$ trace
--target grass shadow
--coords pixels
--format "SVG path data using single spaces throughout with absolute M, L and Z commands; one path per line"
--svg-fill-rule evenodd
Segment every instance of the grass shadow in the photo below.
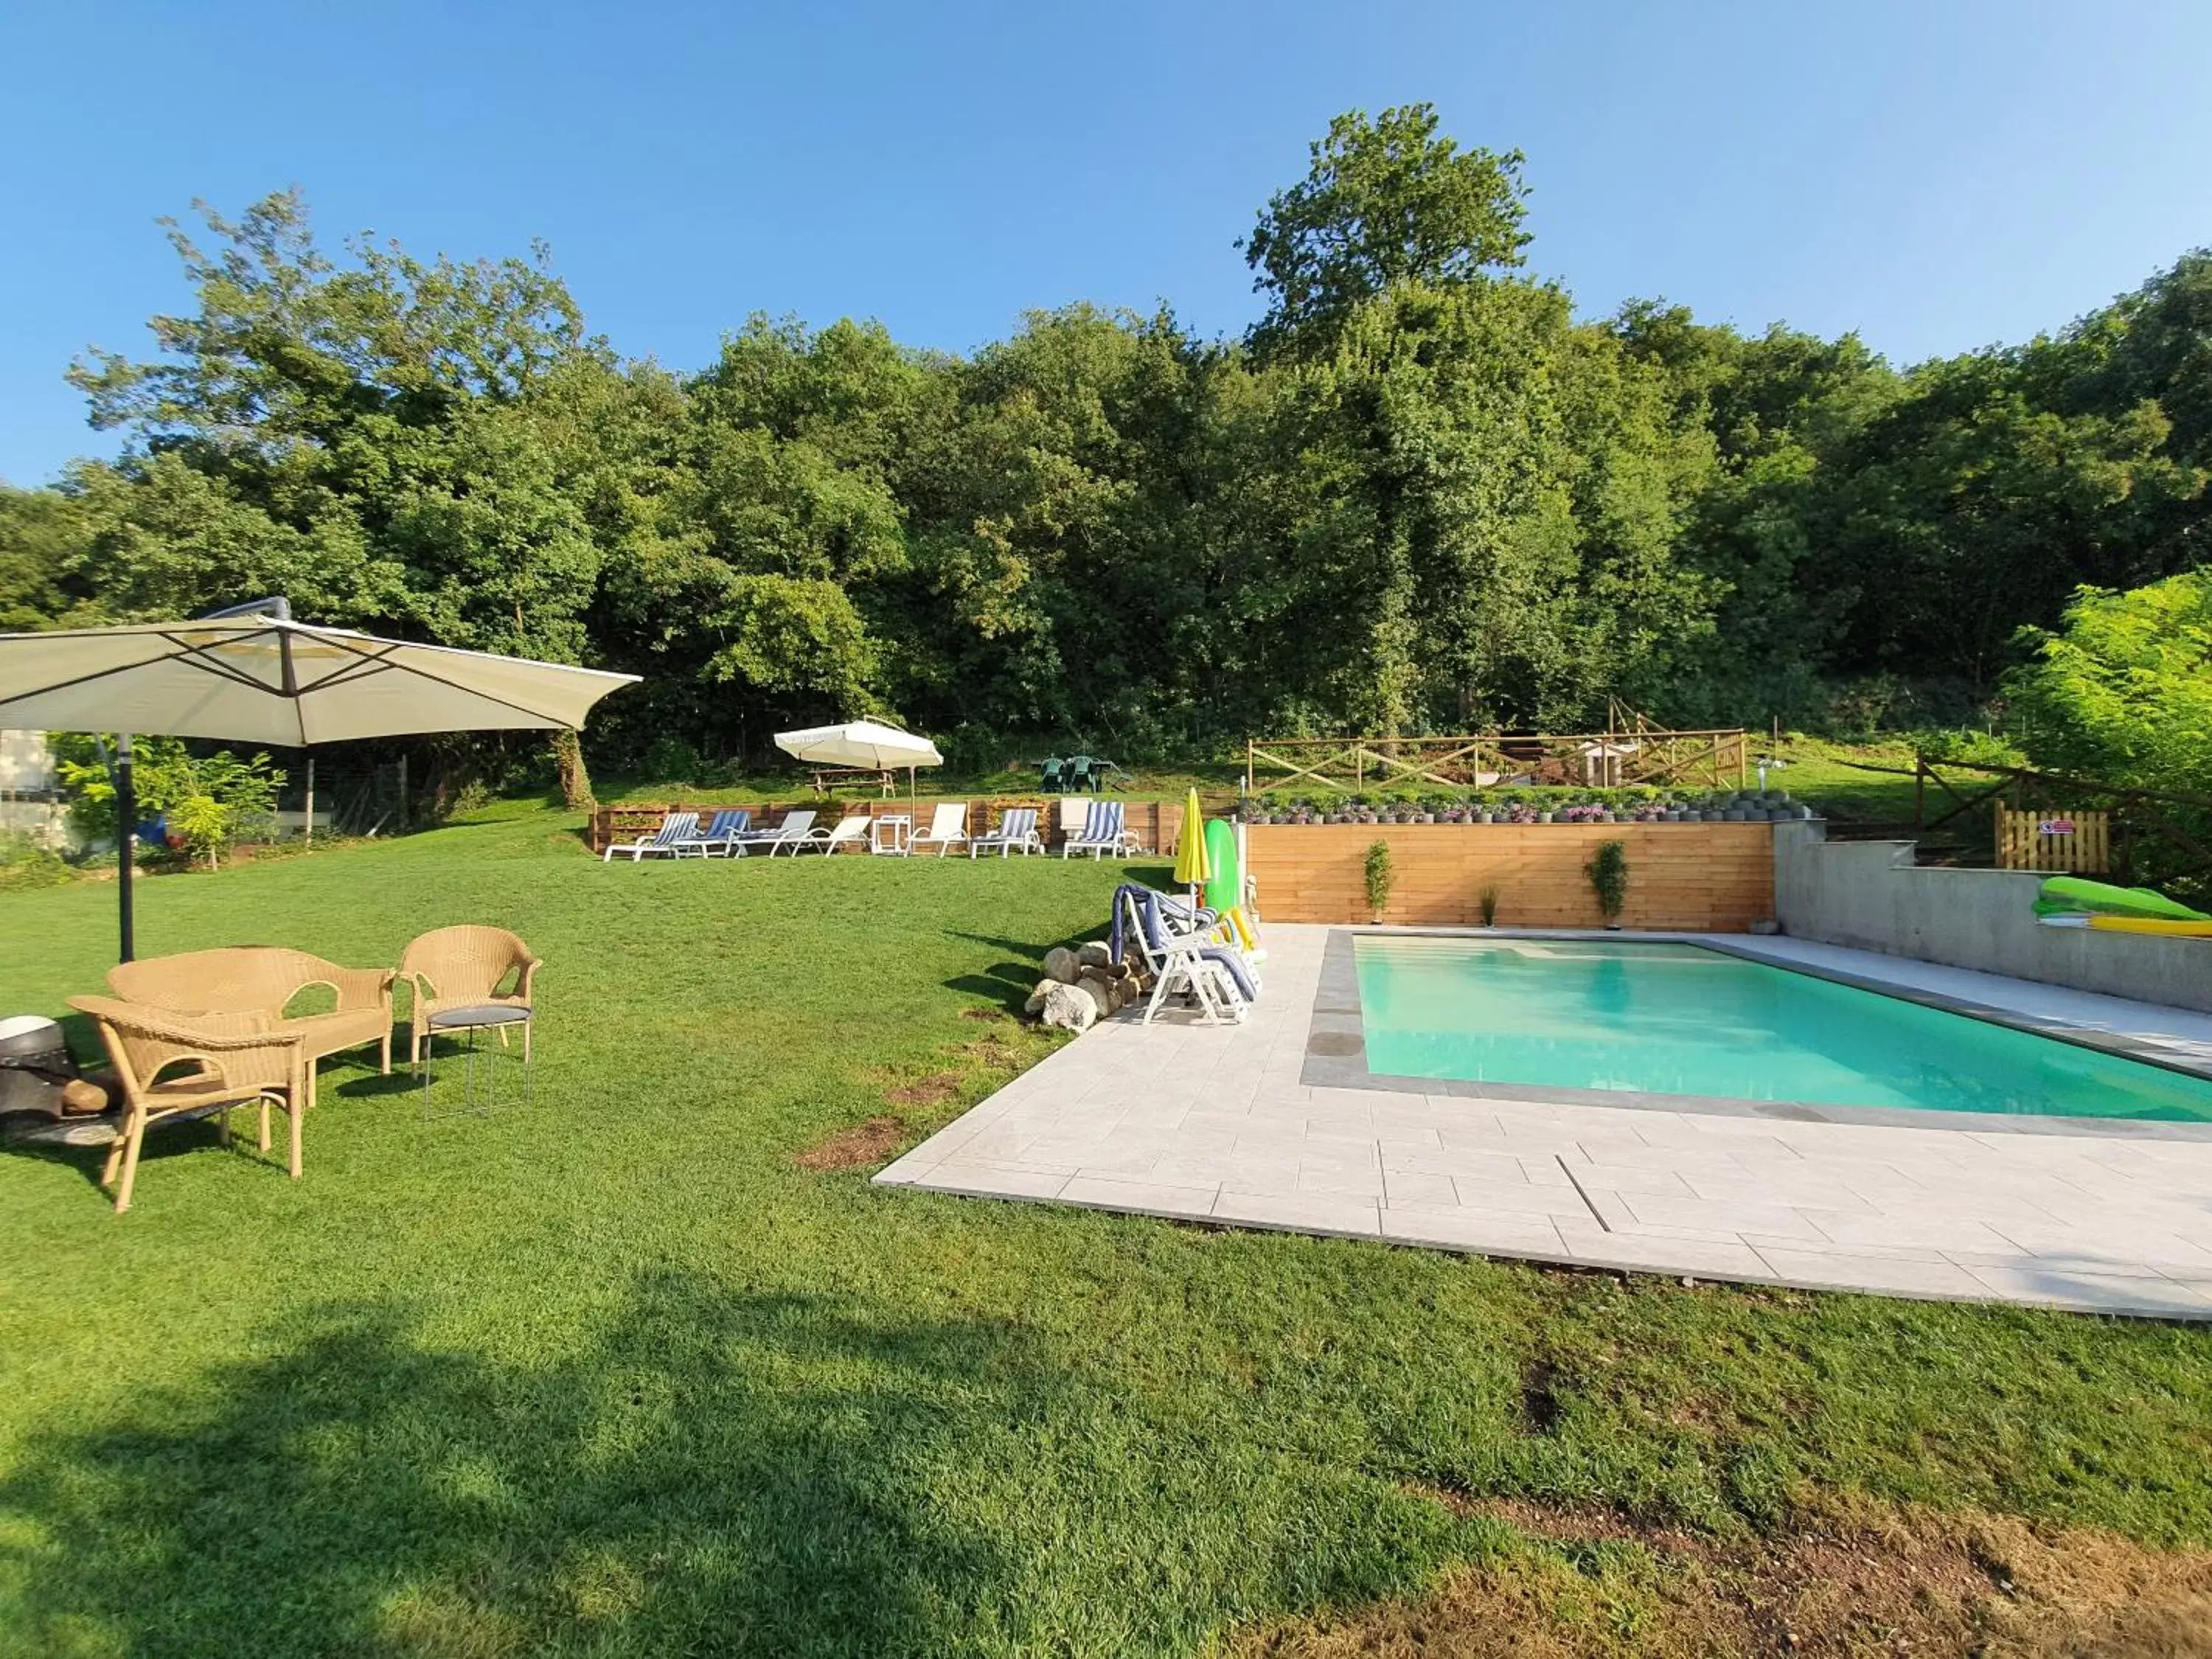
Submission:
M 1022 1334 L 997 1322 L 918 1316 L 863 1297 L 739 1291 L 688 1269 L 641 1273 L 593 1340 L 522 1364 L 424 1345 L 387 1306 L 310 1308 L 216 1376 L 135 1400 L 95 1424 L 32 1440 L 0 1486 L 0 1510 L 29 1520 L 5 1547 L 35 1631 L 64 1646 L 137 1655 L 447 1652 L 495 1655 L 561 1650 L 880 1655 L 937 1646 L 947 1620 L 1008 1592 L 1011 1567 L 990 1534 L 925 1490 L 949 1455 L 946 1402 L 1019 1433 L 1056 1386 Z
M 1041 975 L 1035 964 L 1001 962 L 983 973 L 958 975 L 943 981 L 946 988 L 987 999 L 1011 1015 L 1020 1016 Z

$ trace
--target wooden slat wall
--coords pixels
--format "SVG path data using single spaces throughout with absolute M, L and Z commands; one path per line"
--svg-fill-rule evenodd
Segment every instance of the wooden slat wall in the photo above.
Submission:
M 2062 873 L 2104 874 L 2110 871 L 2110 817 L 2106 811 L 2016 811 L 1997 805 L 1996 841 L 1999 868 Z M 2070 820 L 2076 827 L 2074 835 L 2048 836 L 2038 834 L 2039 823 L 2057 819 Z
M 1736 932 L 1774 914 L 1771 826 L 1763 823 L 1518 825 L 1249 825 L 1249 856 L 1261 915 L 1270 921 L 1339 924 L 1370 921 L 1363 875 L 1367 849 L 1379 838 L 1391 846 L 1395 881 L 1383 921 L 1394 924 L 1465 925 L 1480 922 L 1480 895 L 1487 885 L 1499 890 L 1499 926 L 1590 927 L 1603 922 L 1584 868 L 1598 844 L 1611 838 L 1626 842 L 1630 880 L 1622 924 L 1628 927 Z

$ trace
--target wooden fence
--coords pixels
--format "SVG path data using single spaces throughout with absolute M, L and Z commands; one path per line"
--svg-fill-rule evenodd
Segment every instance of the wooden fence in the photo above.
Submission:
M 1625 842 L 1630 875 L 1622 924 L 1629 927 L 1737 933 L 1774 914 L 1772 830 L 1763 823 L 1531 824 L 1526 825 L 1251 825 L 1247 828 L 1249 865 L 1261 916 L 1273 921 L 1340 924 L 1371 921 L 1364 886 L 1364 857 L 1377 839 L 1390 846 L 1395 884 L 1382 920 L 1399 925 L 1469 925 L 1480 923 L 1484 890 L 1496 890 L 1498 926 L 1591 928 L 1603 924 L 1585 867 L 1600 842 L 1616 839 Z
M 2018 811 L 2000 805 L 1996 809 L 1996 850 L 1998 867 L 2011 870 L 2103 875 L 2111 870 L 2110 815 L 2103 811 Z
M 1743 787 L 1749 762 L 1748 739 L 1744 730 L 1670 731 L 1643 727 L 1601 733 L 1516 736 L 1492 734 L 1431 738 L 1266 738 L 1248 740 L 1245 792 L 1248 796 L 1297 788 L 1334 793 L 1475 787 L 1514 783 L 1609 787 L 1638 784 L 1715 788 Z
M 847 801 L 840 811 L 793 804 L 731 802 L 603 805 L 593 812 L 588 831 L 589 846 L 596 855 L 611 843 L 654 833 L 669 813 L 683 810 L 698 812 L 702 827 L 720 807 L 750 806 L 755 828 L 770 827 L 791 810 L 817 810 L 825 828 L 847 816 L 877 817 L 915 812 L 920 828 L 927 828 L 937 801 L 924 798 L 912 809 L 905 798 Z M 1009 807 L 1026 806 L 1038 809 L 1039 833 L 1048 847 L 1057 848 L 1082 827 L 1089 802 L 1097 797 L 1025 797 L 969 799 L 968 824 L 970 835 L 995 827 Z M 1146 850 L 1171 857 L 1176 851 L 1183 816 L 1182 803 L 1150 800 L 1123 800 L 1126 823 Z

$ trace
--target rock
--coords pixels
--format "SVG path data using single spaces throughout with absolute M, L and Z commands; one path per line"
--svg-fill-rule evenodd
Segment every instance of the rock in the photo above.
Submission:
M 1095 1004 L 1097 1018 L 1108 1018 L 1115 1010 L 1109 987 L 1102 981 L 1087 978 L 1078 981 L 1074 989 L 1088 996 Z
M 111 1096 L 104 1078 L 72 1078 L 63 1084 L 61 1092 L 61 1109 L 65 1114 L 74 1115 L 96 1115 L 106 1112 L 111 1106 Z
M 1081 945 L 1076 953 L 1079 966 L 1085 967 L 1109 968 L 1113 963 L 1109 945 L 1104 941 L 1089 941 Z
M 1055 946 L 1047 952 L 1042 963 L 1043 972 L 1047 979 L 1064 984 L 1073 984 L 1077 974 L 1078 960 L 1075 953 L 1063 947 Z
M 1079 1032 L 1088 1030 L 1098 1018 L 1098 1006 L 1091 993 L 1059 981 L 1050 981 L 1044 987 L 1041 1013 L 1042 1024 Z
M 1032 1015 L 1039 1014 L 1044 1007 L 1047 994 L 1059 982 L 1049 979 L 1040 981 L 1024 1004 L 1024 1012 Z

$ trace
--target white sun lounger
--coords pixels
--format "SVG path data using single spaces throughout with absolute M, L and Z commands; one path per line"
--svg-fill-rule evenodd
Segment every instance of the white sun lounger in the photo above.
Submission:
M 668 814 L 652 836 L 641 836 L 626 843 L 611 843 L 603 851 L 603 863 L 609 862 L 617 852 L 629 854 L 634 864 L 647 855 L 682 857 L 686 843 L 696 842 L 698 836 L 698 814 L 689 811 Z
M 745 848 L 763 848 L 771 857 L 779 850 L 793 849 L 811 834 L 817 814 L 811 808 L 787 811 L 782 822 L 772 829 L 753 831 L 739 838 Z
M 927 832 L 914 836 L 909 843 L 909 850 L 934 845 L 940 859 L 953 844 L 965 844 L 969 840 L 967 830 L 967 803 L 938 803 L 934 807 L 931 823 Z
M 1123 801 L 1102 799 L 1091 802 L 1087 821 L 1081 831 L 1063 842 L 1063 860 L 1077 850 L 1089 851 L 1095 859 L 1109 853 L 1117 857 L 1126 857 L 1135 847 L 1136 836 L 1126 829 L 1126 809 Z
M 814 850 L 828 855 L 845 847 L 865 847 L 868 844 L 871 820 L 867 813 L 852 813 L 846 816 L 830 830 L 813 830 L 799 838 L 791 849 L 794 857 L 805 850 Z
M 1036 808 L 1014 807 L 1006 810 L 997 831 L 972 838 L 968 844 L 971 860 L 982 850 L 996 850 L 1002 858 L 1016 849 L 1026 855 L 1045 852 L 1036 829 L 1038 813 Z

